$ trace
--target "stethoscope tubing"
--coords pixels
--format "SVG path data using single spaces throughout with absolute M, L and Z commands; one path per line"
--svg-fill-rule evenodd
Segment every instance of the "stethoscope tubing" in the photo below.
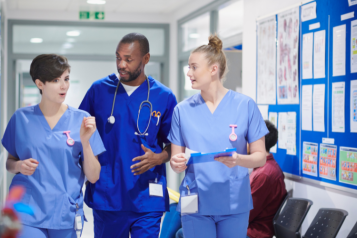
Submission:
M 152 105 L 150 101 L 149 102 L 150 90 L 150 84 L 148 79 L 146 76 L 146 80 L 148 84 L 148 91 L 147 100 L 141 102 L 138 113 L 137 122 L 137 126 L 138 134 L 136 131 L 135 134 L 140 136 L 147 135 L 148 128 L 149 128 L 152 115 Z M 142 133 L 139 128 L 139 122 L 140 112 L 143 107 L 147 105 L 150 105 L 148 106 L 150 109 L 150 116 L 148 124 L 144 132 Z M 113 117 L 113 114 L 118 88 L 120 84 L 120 79 L 119 79 L 115 92 L 113 101 L 111 114 L 109 118 Z

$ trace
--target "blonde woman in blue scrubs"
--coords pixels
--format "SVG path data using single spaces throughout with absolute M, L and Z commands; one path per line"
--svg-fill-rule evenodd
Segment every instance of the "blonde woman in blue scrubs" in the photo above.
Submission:
M 213 238 L 217 237 L 226 238 L 246 238 L 249 216 L 249 212 L 253 207 L 250 188 L 248 169 L 263 166 L 265 162 L 265 136 L 268 132 L 265 123 L 255 102 L 249 97 L 225 88 L 222 81 L 227 67 L 225 54 L 222 50 L 222 41 L 216 36 L 210 36 L 208 45 L 202 45 L 192 52 L 189 59 L 189 70 L 187 74 L 192 82 L 192 88 L 202 91 L 177 105 L 174 111 L 169 139 L 172 144 L 172 157 L 169 164 L 176 173 L 180 173 L 186 170 L 186 175 L 180 187 L 180 201 L 178 208 L 182 215 L 183 234 L 185 238 Z M 184 154 L 186 148 L 203 153 L 209 153 L 235 148 L 237 152 L 230 157 L 220 157 L 210 162 L 187 164 L 187 159 Z M 185 213 L 181 211 L 182 200 L 187 196 L 192 203 L 196 194 L 198 198 L 198 211 L 192 210 Z M 247 142 L 249 145 L 251 154 L 247 156 Z
M 69 81 L 70 65 L 65 57 L 53 54 L 44 54 L 36 57 L 32 62 L 30 70 L 31 77 L 42 95 L 41 102 L 34 106 L 20 108 L 14 113 L 9 122 L 2 140 L 3 145 L 9 153 L 6 165 L 8 171 L 15 174 L 10 187 L 21 184 L 26 190 L 21 202 L 31 206 L 34 210 L 34 215 L 20 214 L 23 227 L 19 238 L 75 238 L 80 235 L 84 219 L 83 208 L 83 195 L 81 190 L 86 176 L 90 183 L 94 183 L 99 179 L 101 168 L 97 156 L 105 151 L 102 141 L 96 128 L 95 118 L 90 116 L 87 112 L 71 107 L 63 103 L 70 85 Z

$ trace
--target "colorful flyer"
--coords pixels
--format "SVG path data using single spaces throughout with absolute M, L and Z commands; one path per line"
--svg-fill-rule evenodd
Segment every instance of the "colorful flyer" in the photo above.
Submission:
M 318 144 L 316 143 L 304 142 L 303 145 L 303 173 L 308 175 L 317 177 L 317 169 L 318 149 Z
M 322 179 L 323 178 L 336 181 L 336 172 L 337 146 L 333 145 L 324 144 L 320 144 L 320 149 L 319 170 L 319 175 Z
M 357 148 L 340 147 L 340 154 L 339 165 L 340 169 L 339 176 L 339 180 L 341 183 L 345 183 L 350 184 L 357 186 Z

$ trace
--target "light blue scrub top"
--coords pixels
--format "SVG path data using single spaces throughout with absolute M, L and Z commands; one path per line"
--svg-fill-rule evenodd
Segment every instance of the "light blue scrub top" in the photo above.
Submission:
M 70 107 L 65 112 L 52 130 L 51 129 L 38 105 L 21 108 L 16 111 L 9 122 L 2 140 L 2 144 L 11 155 L 22 160 L 32 158 L 37 160 L 39 164 L 33 175 L 29 176 L 19 173 L 14 176 L 10 188 L 15 185 L 20 185 L 24 186 L 26 190 L 22 202 L 31 206 L 34 210 L 34 215 L 20 214 L 22 223 L 34 227 L 49 229 L 67 229 L 74 228 L 74 222 L 76 210 L 76 202 L 79 206 L 79 214 L 81 214 L 83 220 L 83 199 L 82 188 L 85 176 L 82 168 L 83 150 L 80 138 L 80 128 L 84 117 L 91 116 L 86 112 Z M 99 155 L 105 151 L 102 141 L 97 130 L 90 138 L 90 144 L 94 155 Z M 70 131 L 70 136 L 76 143 L 72 146 L 67 145 L 67 137 L 64 131 Z
M 140 136 L 133 134 L 137 131 L 137 121 L 140 104 L 147 99 L 148 91 L 147 81 L 143 82 L 129 97 L 121 83 L 118 88 L 113 115 L 116 123 L 111 124 L 107 121 L 111 114 L 115 91 L 119 80 L 114 73 L 104 78 L 94 82 L 80 105 L 80 109 L 84 110 L 96 117 L 98 131 L 108 152 L 98 156 L 102 167 L 100 177 L 96 184 L 89 184 L 86 189 L 85 200 L 86 204 L 93 209 L 111 211 L 150 212 L 168 211 L 169 207 L 169 199 L 166 187 L 166 164 L 156 166 L 140 175 L 135 175 L 131 171 L 130 167 L 139 161 L 131 161 L 136 157 L 144 155 L 141 144 L 150 149 L 155 153 L 161 153 L 164 143 L 169 143 L 167 137 L 170 131 L 172 114 L 177 102 L 175 97 L 171 90 L 156 80 L 149 76 L 150 90 L 149 100 L 153 106 L 152 110 L 161 113 L 160 120 L 156 117 L 150 117 L 149 107 L 144 106 L 140 112 L 139 125 L 140 132 L 144 132 L 148 124 L 148 136 Z M 163 197 L 149 196 L 149 182 L 156 179 L 163 185 Z
M 250 98 L 246 96 L 230 90 L 226 94 L 216 109 L 212 114 L 200 94 L 195 95 L 180 103 L 175 107 L 169 139 L 175 145 L 186 147 L 194 151 L 205 153 L 216 152 L 236 148 L 238 154 L 247 154 L 247 143 L 251 143 L 265 136 L 268 132 L 265 123 L 255 102 Z M 246 212 L 253 208 L 248 171 L 248 169 L 243 167 L 237 166 L 233 168 L 229 168 L 222 163 L 213 160 L 212 162 L 196 163 L 190 164 L 186 170 L 186 174 L 180 187 L 180 196 L 188 196 L 187 184 L 193 194 L 198 194 L 199 215 L 223 215 L 236 214 Z M 234 130 L 238 138 L 236 141 L 230 141 L 229 136 L 232 132 L 231 124 L 238 126 Z M 176 207 L 180 212 L 181 203 Z

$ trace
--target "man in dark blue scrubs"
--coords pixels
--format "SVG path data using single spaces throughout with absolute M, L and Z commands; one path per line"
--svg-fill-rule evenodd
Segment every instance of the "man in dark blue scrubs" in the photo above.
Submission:
M 165 164 L 170 158 L 170 146 L 167 137 L 170 130 L 173 110 L 177 103 L 176 99 L 171 90 L 151 77 L 145 75 L 144 69 L 150 58 L 149 43 L 146 37 L 137 33 L 132 33 L 123 37 L 116 50 L 116 60 L 118 75 L 114 73 L 95 82 L 88 91 L 79 108 L 86 111 L 96 118 L 97 126 L 107 152 L 99 156 L 101 167 L 100 179 L 94 184 L 87 184 L 85 199 L 86 204 L 93 209 L 95 238 L 129 237 L 129 232 L 132 238 L 158 237 L 160 229 L 161 218 L 164 211 L 168 211 L 169 205 L 169 199 L 166 187 L 166 173 Z

